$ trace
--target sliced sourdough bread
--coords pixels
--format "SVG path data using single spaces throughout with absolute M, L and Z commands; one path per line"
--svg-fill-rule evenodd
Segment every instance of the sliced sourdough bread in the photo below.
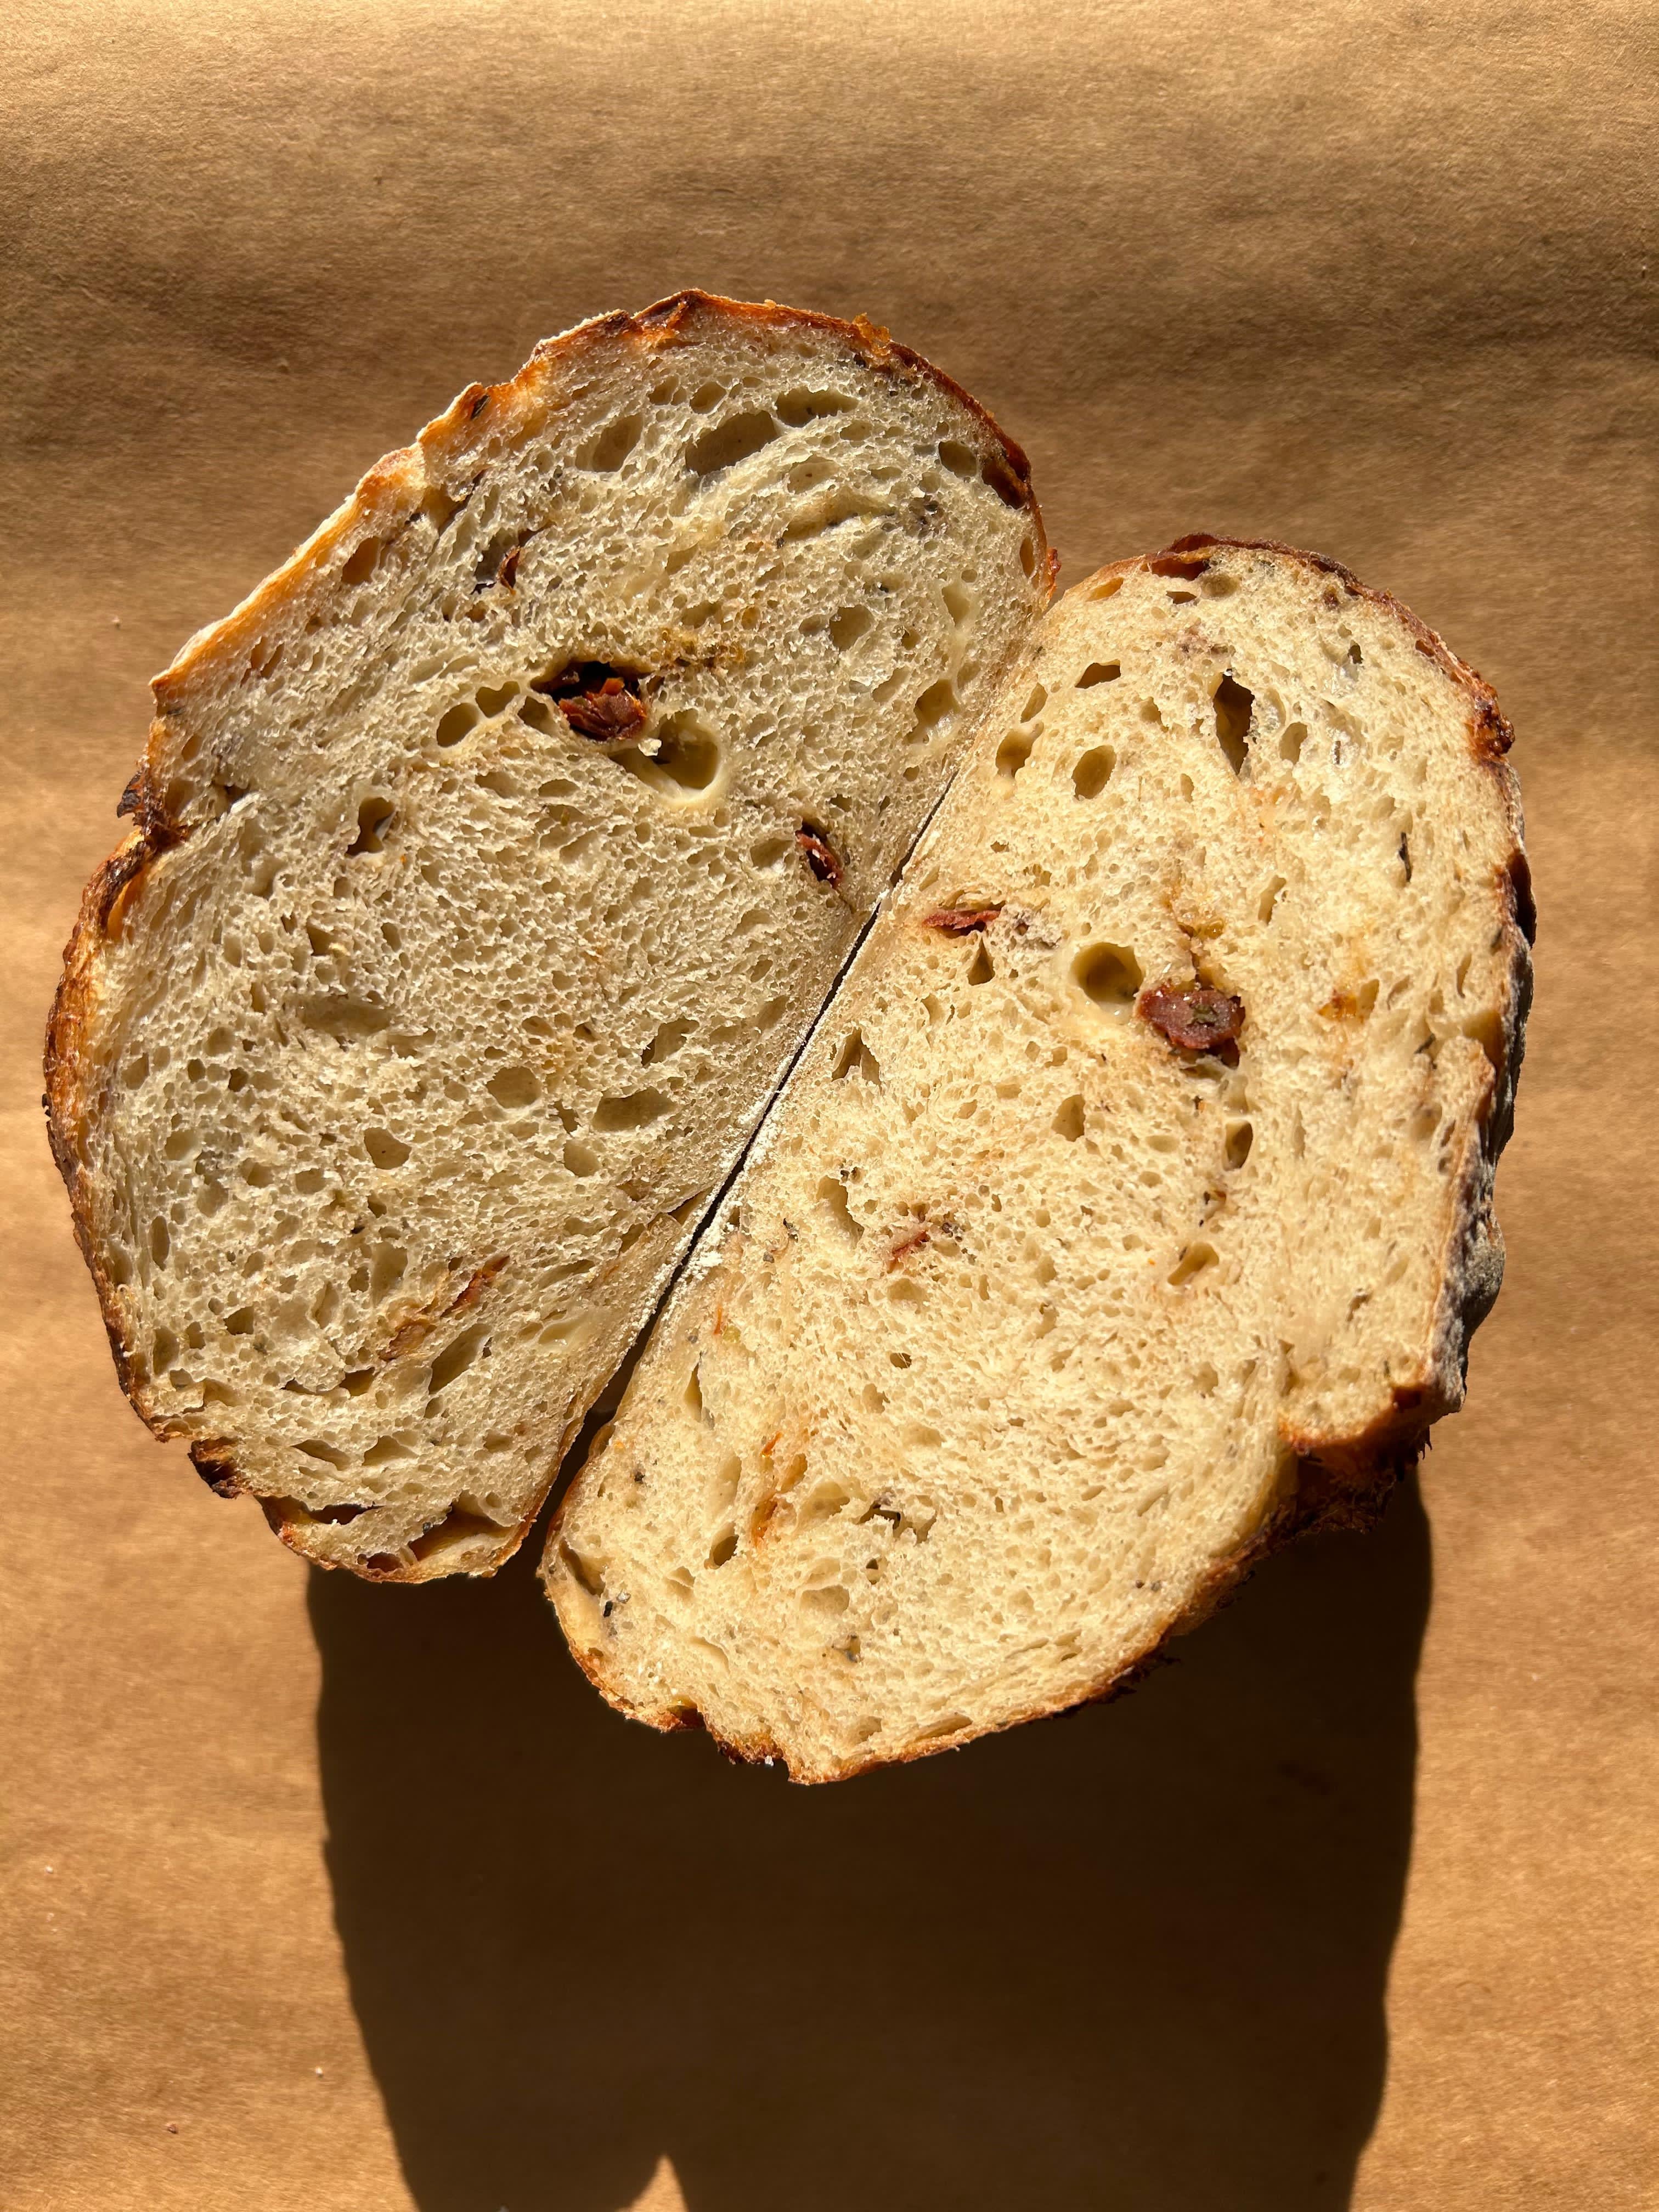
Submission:
M 470 389 L 408 449 L 388 456 L 287 564 L 156 680 L 157 720 L 123 807 L 135 826 L 88 889 L 52 1021 L 46 1060 L 50 1129 L 126 1389 L 157 1434 L 183 1437 L 216 1489 L 252 1492 L 284 1540 L 318 1560 L 396 1580 L 491 1569 L 518 1544 L 585 1413 L 622 1358 L 949 775 L 973 719 L 1025 642 L 1050 588 L 1050 560 L 1022 454 L 953 383 L 869 325 L 688 294 L 549 341 L 509 384 Z
M 1278 547 L 1201 538 L 1101 572 L 1054 610 L 763 1127 L 729 1200 L 706 1228 L 619 1409 L 556 1518 L 544 1573 L 579 1661 L 615 1705 L 661 1728 L 702 1723 L 732 1749 L 816 1781 L 918 1755 L 1108 1692 L 1208 1607 L 1273 1540 L 1316 1519 L 1361 1516 L 1462 1395 L 1468 1339 L 1496 1295 L 1502 1261 L 1491 1197 L 1521 1054 L 1533 915 L 1507 728 L 1487 688 L 1405 611 L 1328 561 Z

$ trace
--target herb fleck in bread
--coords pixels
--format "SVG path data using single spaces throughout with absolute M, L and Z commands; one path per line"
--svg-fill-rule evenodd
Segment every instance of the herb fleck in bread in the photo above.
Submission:
M 622 1406 L 556 1517 L 544 1572 L 579 1660 L 614 1704 L 662 1728 L 702 1722 L 730 1746 L 814 1781 L 920 1754 L 1105 1693 L 1211 1606 L 1268 1544 L 1316 1517 L 1360 1516 L 1462 1395 L 1468 1338 L 1496 1296 L 1502 1261 L 1491 1194 L 1521 1056 L 1533 916 L 1507 728 L 1487 688 L 1403 610 L 1322 558 L 1204 538 L 1102 572 L 1054 610 L 765 1122 L 732 1197 L 703 1234 Z
M 253 1492 L 286 1541 L 322 1562 L 403 1580 L 493 1568 L 519 1541 L 585 1413 L 621 1359 L 947 777 L 975 713 L 1024 642 L 1049 589 L 1050 561 L 1022 455 L 953 384 L 869 325 L 688 294 L 551 340 L 508 385 L 470 390 L 408 450 L 388 456 L 289 562 L 156 680 L 157 720 L 124 806 L 135 827 L 88 890 L 47 1041 L 48 1120 L 125 1388 L 153 1430 L 184 1438 L 215 1488 Z

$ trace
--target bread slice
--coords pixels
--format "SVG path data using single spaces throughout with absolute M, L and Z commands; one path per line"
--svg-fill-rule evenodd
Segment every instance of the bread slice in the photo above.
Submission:
M 46 1064 L 51 1131 L 127 1390 L 159 1435 L 183 1437 L 216 1489 L 253 1492 L 285 1540 L 315 1559 L 404 1581 L 491 1568 L 514 1548 L 588 1407 L 621 1359 L 948 776 L 974 714 L 1025 641 L 1050 587 L 1050 562 L 1023 456 L 956 385 L 869 325 L 684 293 L 636 315 L 610 314 L 543 345 L 511 383 L 471 388 L 406 451 L 389 455 L 290 562 L 161 676 L 147 758 L 122 803 L 135 827 L 88 890 L 52 1023 Z
M 1103 570 L 1054 609 L 766 1121 L 732 1195 L 704 1232 L 605 1439 L 556 1516 L 544 1573 L 580 1663 L 621 1709 L 662 1728 L 702 1723 L 731 1748 L 817 1781 L 921 1754 L 1109 1692 L 1209 1607 L 1271 1543 L 1316 1518 L 1362 1514 L 1462 1395 L 1468 1339 L 1496 1294 L 1502 1261 L 1491 1195 L 1521 1055 L 1533 917 L 1508 730 L 1486 686 L 1401 607 L 1322 557 L 1206 537 Z

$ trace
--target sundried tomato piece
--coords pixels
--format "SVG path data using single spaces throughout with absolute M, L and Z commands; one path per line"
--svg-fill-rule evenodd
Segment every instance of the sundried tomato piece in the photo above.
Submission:
M 959 908 L 941 909 L 922 918 L 922 926 L 951 936 L 959 937 L 982 931 L 999 918 L 1002 909 L 995 905 L 980 908 Z
M 797 831 L 796 842 L 802 849 L 813 874 L 820 882 L 826 882 L 833 887 L 839 885 L 843 872 L 842 864 L 838 855 L 823 837 L 805 824 Z
M 559 699 L 557 704 L 571 728 L 581 735 L 605 741 L 627 734 L 644 724 L 647 711 L 638 698 L 627 690 L 620 677 L 611 677 L 596 690 Z
M 1136 1011 L 1176 1048 L 1194 1052 L 1218 1052 L 1235 1046 L 1246 1018 L 1243 1000 L 1202 983 L 1184 987 L 1158 985 L 1141 993 Z

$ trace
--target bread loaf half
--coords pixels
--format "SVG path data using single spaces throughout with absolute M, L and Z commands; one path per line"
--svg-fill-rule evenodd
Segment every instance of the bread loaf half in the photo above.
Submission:
M 401 1580 L 493 1568 L 519 1541 L 586 1409 L 622 1358 L 947 778 L 974 715 L 1025 641 L 1050 587 L 1050 560 L 1021 453 L 955 385 L 872 326 L 688 293 L 548 342 L 509 384 L 471 388 L 407 450 L 389 455 L 290 562 L 160 677 L 149 751 L 122 804 L 133 829 L 88 889 L 51 1024 L 46 1072 L 51 1133 L 126 1389 L 154 1431 L 183 1438 L 216 1489 L 253 1492 L 284 1540 L 320 1561 Z
M 662 1728 L 702 1723 L 733 1749 L 817 1781 L 912 1757 L 1110 1692 L 1279 1538 L 1319 1517 L 1362 1515 L 1462 1395 L 1468 1337 L 1497 1293 L 1502 1256 L 1491 1200 L 1521 1055 L 1533 916 L 1508 729 L 1487 688 L 1406 611 L 1325 558 L 1205 538 L 1106 569 L 1061 601 L 961 774 L 689 1263 L 613 1425 L 560 1510 L 546 1554 L 546 1582 L 580 1662 L 614 1704 Z

